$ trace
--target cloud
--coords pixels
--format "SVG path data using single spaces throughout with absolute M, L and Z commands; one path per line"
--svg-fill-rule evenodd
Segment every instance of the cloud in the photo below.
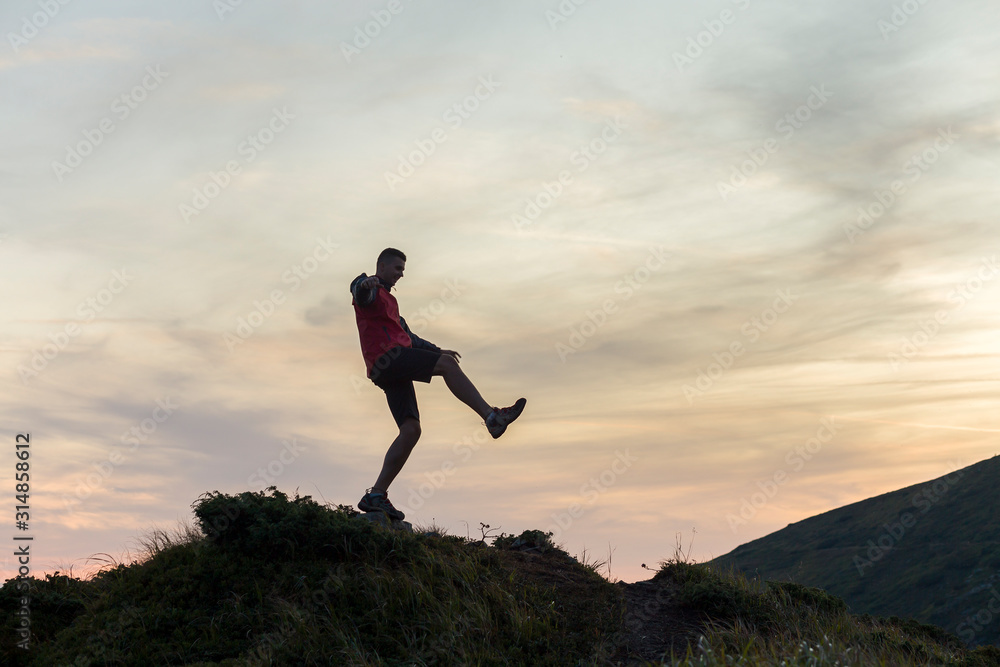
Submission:
M 0 55 L 0 70 L 8 70 L 62 62 L 75 62 L 90 60 L 127 60 L 134 57 L 134 53 L 130 48 L 123 46 L 83 44 L 64 43 L 51 47 L 26 49 L 23 54 L 10 56 L 6 54 Z
M 341 315 L 344 308 L 343 300 L 336 300 L 333 296 L 327 294 L 318 305 L 307 309 L 304 316 L 306 322 L 314 326 L 324 326 L 334 321 L 337 317 Z
M 141 18 L 102 18 L 66 20 L 62 14 L 58 14 L 30 34 L 22 25 L 20 30 L 8 32 L 8 37 L 14 33 L 22 40 L 9 56 L 6 52 L 0 54 L 0 70 L 5 70 L 48 65 L 59 66 L 69 63 L 131 60 L 136 57 L 144 41 L 161 39 L 176 28 L 172 22 Z

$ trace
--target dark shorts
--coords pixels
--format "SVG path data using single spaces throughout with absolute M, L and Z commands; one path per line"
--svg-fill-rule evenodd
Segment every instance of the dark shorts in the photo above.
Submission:
M 411 417 L 419 421 L 419 417 L 413 381 L 430 383 L 435 366 L 442 353 L 438 351 L 400 347 L 396 347 L 380 356 L 375 362 L 371 372 L 371 381 L 386 392 L 387 402 L 393 417 L 399 427 L 404 420 Z

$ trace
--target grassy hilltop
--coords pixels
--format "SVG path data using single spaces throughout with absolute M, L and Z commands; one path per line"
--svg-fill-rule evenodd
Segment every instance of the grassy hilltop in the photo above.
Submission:
M 0 663 L 7 665 L 395 665 L 605 665 L 652 664 L 666 652 L 667 665 L 777 664 L 814 665 L 1000 665 L 998 649 L 968 650 L 958 638 L 934 627 L 910 621 L 851 616 L 842 600 L 796 584 L 757 582 L 675 558 L 665 562 L 650 581 L 633 584 L 611 583 L 598 574 L 599 564 L 582 564 L 551 543 L 549 534 L 538 531 L 481 540 L 389 529 L 358 517 L 353 508 L 321 506 L 308 497 L 291 498 L 272 488 L 265 492 L 205 495 L 193 505 L 199 529 L 172 538 L 158 532 L 149 539 L 145 559 L 108 568 L 86 581 L 58 574 L 31 581 L 31 648 L 26 651 L 15 647 L 19 596 L 11 579 L 0 590 L 3 619 Z

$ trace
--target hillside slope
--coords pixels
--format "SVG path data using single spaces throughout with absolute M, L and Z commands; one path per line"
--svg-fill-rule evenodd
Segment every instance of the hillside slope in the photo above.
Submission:
M 1000 457 L 994 457 L 945 476 L 836 509 L 790 525 L 781 530 L 741 546 L 711 563 L 770 580 L 788 581 L 822 589 L 844 599 L 855 613 L 905 616 L 942 627 L 971 645 L 1000 644 Z

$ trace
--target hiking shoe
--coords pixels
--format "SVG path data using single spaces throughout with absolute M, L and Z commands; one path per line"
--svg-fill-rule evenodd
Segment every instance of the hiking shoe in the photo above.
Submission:
M 502 435 L 509 424 L 518 418 L 526 404 L 526 398 L 521 398 L 516 401 L 514 405 L 506 408 L 501 409 L 494 407 L 492 412 L 487 418 L 485 423 L 491 435 L 494 439 L 498 438 Z
M 358 504 L 358 508 L 363 512 L 383 512 L 390 520 L 403 520 L 405 517 L 404 513 L 395 508 L 388 499 L 386 492 L 377 492 L 369 489 Z

